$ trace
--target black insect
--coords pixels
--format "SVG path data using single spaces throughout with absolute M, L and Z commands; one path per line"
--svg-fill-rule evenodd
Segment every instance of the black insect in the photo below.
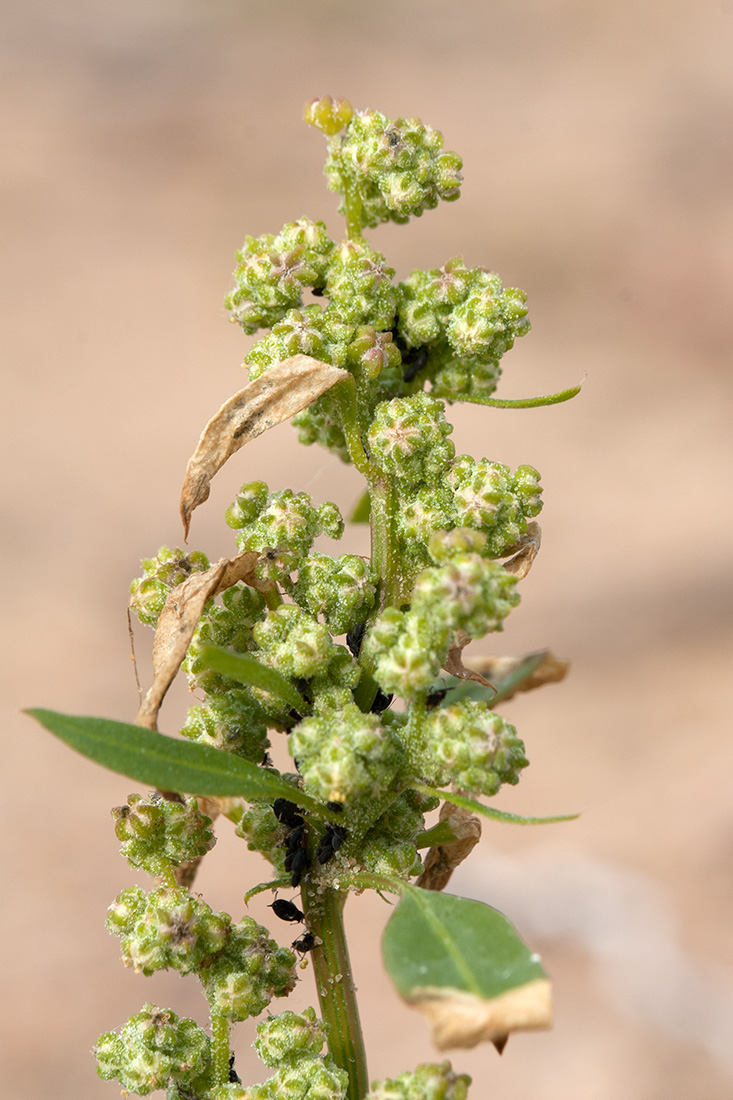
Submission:
M 359 657 L 360 652 L 363 639 L 366 629 L 366 623 L 357 623 L 353 630 L 346 634 L 346 642 L 350 651 L 355 658 Z
M 339 813 L 343 812 L 344 808 L 344 803 L 337 801 L 329 801 L 325 804 L 329 810 Z
M 282 798 L 278 798 L 274 800 L 272 808 L 276 818 L 283 824 L 291 828 L 295 828 L 304 824 L 304 820 L 299 811 L 298 806 L 294 803 Z
M 442 688 L 431 692 L 427 695 L 426 704 L 427 709 L 434 709 L 442 703 L 448 692 L 449 688 Z
M 304 821 L 291 831 L 285 838 L 285 846 L 288 852 L 294 852 L 304 845 L 306 838 L 306 827 Z
M 272 908 L 276 916 L 282 920 L 288 922 L 298 923 L 304 921 L 304 913 L 291 901 L 284 899 L 277 899 L 268 907 Z
M 235 1055 L 231 1053 L 229 1060 L 228 1081 L 231 1083 L 241 1084 L 241 1079 L 237 1073 L 234 1065 L 235 1061 Z
M 370 709 L 373 714 L 378 714 L 389 708 L 393 699 L 393 694 L 387 694 L 380 688 L 377 693 Z
M 347 837 L 347 832 L 345 828 L 339 825 L 329 824 L 320 840 L 316 856 L 317 860 L 321 865 L 325 865 L 342 845 Z
M 402 354 L 403 369 L 403 381 L 406 383 L 413 381 L 418 374 L 422 371 L 427 364 L 428 358 L 428 347 L 419 347 Z
M 317 945 L 316 937 L 309 930 L 299 938 L 292 942 L 291 947 L 301 955 L 305 954 L 313 950 Z
M 303 875 L 310 866 L 311 862 L 307 852 L 304 848 L 300 848 L 295 851 L 288 854 L 285 860 L 285 867 L 286 871 L 291 872 L 291 886 L 294 888 L 299 885 Z

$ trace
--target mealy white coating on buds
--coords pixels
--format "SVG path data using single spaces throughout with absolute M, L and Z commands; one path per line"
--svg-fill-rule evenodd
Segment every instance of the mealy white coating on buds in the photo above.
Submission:
M 192 1019 L 180 1018 L 171 1009 L 162 1009 L 149 1003 L 127 1021 L 118 1032 L 107 1032 L 100 1036 L 94 1050 L 97 1061 L 97 1073 L 104 1080 L 117 1079 L 124 1090 L 143 1096 L 167 1086 L 170 1081 L 187 1086 L 208 1073 L 211 1061 L 211 1041 L 204 1031 Z
M 443 403 L 421 392 L 411 396 L 385 401 L 378 405 L 368 436 L 369 447 L 374 460 L 385 472 L 407 485 L 434 484 L 446 475 L 455 453 L 454 445 L 446 438 L 454 429 L 445 419 Z

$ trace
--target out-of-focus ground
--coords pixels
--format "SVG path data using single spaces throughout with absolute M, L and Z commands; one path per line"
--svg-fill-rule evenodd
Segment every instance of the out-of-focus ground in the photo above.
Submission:
M 149 999 L 204 1020 L 204 1003 L 193 981 L 125 972 L 103 922 L 107 904 L 133 877 L 118 856 L 108 811 L 135 786 L 75 756 L 18 713 L 29 704 L 132 720 L 137 705 L 125 619 L 126 588 L 142 557 L 180 541 L 177 500 L 185 464 L 205 420 L 244 380 L 239 366 L 248 344 L 221 307 L 237 245 L 303 214 L 326 219 L 337 236 L 336 200 L 322 182 L 323 139 L 299 121 L 303 101 L 326 91 L 395 115 L 420 114 L 465 158 L 464 196 L 405 227 L 384 227 L 371 236 L 402 276 L 455 255 L 492 268 L 529 293 L 534 329 L 507 357 L 500 396 L 521 396 L 561 389 L 588 375 L 581 397 L 567 405 L 521 413 L 454 406 L 456 450 L 539 467 L 545 480 L 544 546 L 498 648 L 512 655 L 547 645 L 574 664 L 567 682 L 505 705 L 527 743 L 533 766 L 499 804 L 520 813 L 583 812 L 578 822 L 536 830 L 487 824 L 481 846 L 451 887 L 504 909 L 543 957 L 556 982 L 555 1031 L 512 1038 L 502 1058 L 490 1047 L 452 1054 L 455 1067 L 475 1076 L 474 1097 L 508 1100 L 724 1100 L 733 1091 L 733 809 L 731 805 L 731 357 L 733 269 L 733 5 L 730 0 L 466 1 L 236 3 L 232 0 L 5 1 L 1 18 L 3 413 L 3 810 L 3 1095 L 9 1100 L 103 1100 L 117 1089 L 96 1079 L 87 1049 Z M 232 459 L 193 522 L 191 543 L 215 558 L 234 549 L 221 515 L 239 483 L 257 476 L 349 507 L 361 489 L 356 474 L 320 450 L 298 448 L 292 427 L 283 424 Z M 399 1005 L 379 965 L 379 934 L 388 909 L 374 895 L 349 902 L 349 923 L 373 1078 L 392 1075 L 434 1057 L 423 1020 Z M 261 877 L 265 866 L 225 829 L 198 882 L 212 905 L 240 914 L 243 890 Z M 235 1031 L 238 1066 L 246 1082 L 266 1075 L 250 1050 L 252 1024 Z M 173 731 L 186 703 L 181 689 L 164 711 L 160 728 Z M 303 1006 L 315 996 L 306 970 L 294 1002 Z M 347 533 L 347 546 L 366 552 L 363 532 Z M 138 641 L 144 679 L 149 640 Z M 250 911 L 272 920 L 260 898 Z

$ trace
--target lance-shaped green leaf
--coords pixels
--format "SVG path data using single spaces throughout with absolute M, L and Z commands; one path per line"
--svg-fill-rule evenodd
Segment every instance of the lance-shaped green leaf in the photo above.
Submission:
M 371 514 L 371 497 L 369 491 L 366 491 L 355 505 L 348 521 L 353 524 L 364 524 L 369 523 Z
M 384 963 L 402 999 L 425 1014 L 432 1028 L 433 1041 L 439 1049 L 474 1046 L 482 1041 L 491 1041 L 501 1050 L 511 1031 L 548 1028 L 552 1022 L 551 987 L 537 955 L 532 953 L 505 916 L 483 903 L 443 893 L 411 888 L 404 894 L 386 926 L 382 943 Z
M 302 715 L 310 713 L 310 705 L 285 677 L 276 670 L 261 664 L 253 657 L 237 653 L 224 648 L 212 646 L 203 646 L 200 651 L 199 660 L 205 667 L 246 685 L 266 691 L 281 698 Z
M 246 799 L 272 801 L 280 796 L 314 812 L 322 818 L 337 821 L 338 817 L 310 796 L 287 782 L 276 773 L 208 745 L 175 739 L 143 727 L 102 718 L 68 715 L 40 708 L 26 711 L 72 748 L 99 764 L 148 786 L 187 794 L 226 797 L 240 796 Z
M 578 813 L 545 817 L 530 817 L 518 815 L 487 806 L 475 800 L 452 791 L 443 790 L 423 784 L 411 783 L 410 787 L 421 794 L 439 798 L 485 817 L 504 822 L 525 825 L 547 824 L 573 820 L 580 816 Z
M 519 658 L 489 658 L 474 660 L 468 665 L 491 681 L 491 686 L 445 674 L 434 681 L 429 690 L 438 699 L 436 706 L 445 707 L 466 698 L 483 702 L 492 709 L 499 703 L 519 693 L 562 680 L 567 672 L 567 662 L 558 660 L 549 650 L 541 650 Z
M 458 395 L 452 399 L 499 408 L 519 409 L 540 407 L 562 403 L 571 399 L 579 393 L 582 388 L 582 384 L 552 394 L 520 399 L 501 399 L 483 396 L 478 394 L 464 395 Z

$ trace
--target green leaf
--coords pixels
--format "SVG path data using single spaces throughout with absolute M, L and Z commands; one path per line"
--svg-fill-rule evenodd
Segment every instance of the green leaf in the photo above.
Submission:
M 244 896 L 244 902 L 247 906 L 250 900 L 259 894 L 268 890 L 291 888 L 291 876 L 287 877 L 273 880 L 259 884 L 249 889 Z
M 355 524 L 364 524 L 369 523 L 371 514 L 371 497 L 368 490 L 362 496 L 355 506 L 349 518 L 349 522 Z
M 310 713 L 311 706 L 286 678 L 274 669 L 261 664 L 255 658 L 223 648 L 212 646 L 202 646 L 200 653 L 200 661 L 205 667 L 246 685 L 264 690 L 281 698 L 302 715 Z
M 430 847 L 434 845 L 442 845 L 452 843 L 458 839 L 453 832 L 448 822 L 444 821 L 440 821 L 430 828 L 418 834 L 415 841 L 415 846 L 418 850 Z
M 499 408 L 512 408 L 516 409 L 540 407 L 562 403 L 571 399 L 579 393 L 583 386 L 579 385 L 552 394 L 522 399 L 500 399 L 488 397 L 458 395 L 452 400 L 463 401 Z
M 410 787 L 420 793 L 439 798 L 494 820 L 524 825 L 548 824 L 578 819 L 579 814 L 558 815 L 546 817 L 528 817 L 513 814 L 493 808 L 467 797 L 451 791 L 447 791 L 416 783 L 411 783 Z
M 548 653 L 546 649 L 528 655 L 508 674 L 503 677 L 497 677 L 493 683 L 493 688 L 474 680 L 465 680 L 449 675 L 443 675 L 432 684 L 429 691 L 437 692 L 447 688 L 447 693 L 438 706 L 445 707 L 464 699 L 471 699 L 484 702 L 491 708 L 517 691 L 521 684 L 528 679 L 542 663 Z
M 537 955 L 533 954 L 504 915 L 483 903 L 439 892 L 410 888 L 403 896 L 387 924 L 382 941 L 384 963 L 402 999 L 428 1017 L 438 1049 L 475 1046 L 479 1041 L 490 1041 L 502 1048 L 510 1031 L 550 1027 L 552 1016 L 550 984 Z
M 102 718 L 68 715 L 36 707 L 26 712 L 68 745 L 93 761 L 150 787 L 196 795 L 231 797 L 241 796 L 246 799 L 271 801 L 281 796 L 316 813 L 321 818 L 337 821 L 338 817 L 310 796 L 287 782 L 278 774 L 211 746 L 175 739 L 143 727 Z

